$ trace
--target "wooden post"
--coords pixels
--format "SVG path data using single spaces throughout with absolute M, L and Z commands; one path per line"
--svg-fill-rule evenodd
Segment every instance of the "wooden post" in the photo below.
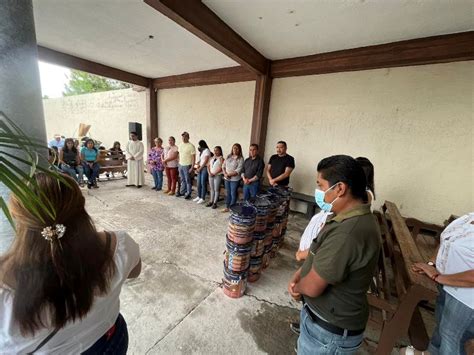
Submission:
M 271 93 L 272 79 L 268 74 L 266 75 L 258 75 L 256 82 L 254 102 L 254 107 L 251 130 L 250 144 L 255 143 L 259 145 L 259 155 L 264 159 L 266 137 L 267 133 L 268 118 Z
M 157 100 L 158 90 L 154 88 L 152 80 L 150 81 L 147 92 L 147 124 L 146 131 L 147 133 L 148 145 L 152 146 L 154 138 L 158 137 L 158 113 Z

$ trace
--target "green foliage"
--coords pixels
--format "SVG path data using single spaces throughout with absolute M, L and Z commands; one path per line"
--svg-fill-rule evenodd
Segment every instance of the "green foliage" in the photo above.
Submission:
M 120 81 L 119 81 L 88 73 L 78 70 L 73 69 L 70 74 L 69 81 L 65 86 L 65 90 L 63 92 L 63 96 L 69 96 L 90 93 L 106 91 L 129 88 L 132 86 L 128 84 Z
M 34 191 L 39 191 L 34 174 L 38 171 L 43 172 L 63 182 L 68 186 L 70 186 L 68 182 L 59 173 L 39 164 L 40 159 L 48 160 L 37 151 L 47 151 L 45 144 L 37 139 L 29 138 L 13 121 L 0 111 L 0 183 L 4 184 L 11 192 L 15 194 L 21 203 L 34 215 L 40 220 L 44 222 L 44 216 L 55 218 L 55 211 L 47 196 L 40 192 L 40 197 Z M 12 226 L 14 227 L 13 220 L 8 208 L 6 201 L 0 195 L 0 207 Z

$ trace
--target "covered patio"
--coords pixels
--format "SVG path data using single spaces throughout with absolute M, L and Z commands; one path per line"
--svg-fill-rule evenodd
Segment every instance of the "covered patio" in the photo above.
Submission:
M 448 2 L 302 1 L 253 1 L 185 0 L 74 1 L 36 0 L 0 4 L 0 20 L 16 30 L 2 42 L 9 51 L 8 66 L 0 66 L 0 109 L 17 118 L 20 126 L 33 137 L 45 137 L 36 59 L 130 83 L 146 91 L 146 147 L 157 137 L 180 136 L 182 131 L 189 131 L 194 144 L 200 139 L 223 147 L 225 155 L 236 141 L 245 148 L 256 142 L 266 163 L 274 151 L 276 142 L 283 139 L 297 162 L 290 184 L 296 193 L 312 199 L 315 183 L 315 164 L 327 155 L 340 154 L 369 157 L 375 167 L 377 198 L 374 205 L 380 212 L 385 201 L 393 201 L 402 215 L 440 227 L 450 215 L 462 215 L 474 209 L 472 95 L 474 43 L 471 2 L 467 1 Z M 307 222 L 302 201 L 292 201 L 287 236 L 274 261 L 257 283 L 249 287 L 244 297 L 233 301 L 222 294 L 221 285 L 227 216 L 208 209 L 190 208 L 189 202 L 142 190 L 125 190 L 121 181 L 105 182 L 99 190 L 85 192 L 88 210 L 101 229 L 126 230 L 139 243 L 144 266 L 141 277 L 125 285 L 121 297 L 122 309 L 130 330 L 130 354 L 187 353 L 293 354 L 296 338 L 287 325 L 298 318 L 298 305 L 286 292 L 288 279 L 299 266 L 293 257 Z M 433 313 L 429 306 L 417 311 L 412 323 L 394 345 L 393 354 L 414 339 L 425 345 L 433 328 Z M 369 321 L 361 353 L 376 353 L 382 321 Z M 398 304 L 382 301 L 377 304 L 376 319 L 390 320 Z M 395 248 L 411 283 L 418 278 L 408 268 L 413 259 L 402 246 Z M 409 248 L 420 243 L 407 221 L 401 234 L 410 237 Z M 426 329 L 419 338 L 407 334 L 422 323 Z M 383 235 L 393 234 L 394 219 Z M 428 234 L 426 245 L 437 244 Z M 428 252 L 414 255 L 420 258 Z

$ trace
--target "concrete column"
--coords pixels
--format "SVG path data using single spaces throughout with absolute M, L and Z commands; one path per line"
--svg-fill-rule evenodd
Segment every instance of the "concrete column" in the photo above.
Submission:
M 37 48 L 33 12 L 32 0 L 1 0 L 0 5 L 0 109 L 22 129 L 28 135 L 46 142 L 46 134 L 38 65 Z M 13 237 L 13 233 L 2 212 L 0 212 L 0 254 L 4 251 Z M 7 197 L 9 193 L 5 186 L 0 183 L 0 193 L 3 198 Z

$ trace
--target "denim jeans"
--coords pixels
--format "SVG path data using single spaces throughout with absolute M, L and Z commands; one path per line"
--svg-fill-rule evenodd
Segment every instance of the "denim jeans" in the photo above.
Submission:
M 205 166 L 198 174 L 198 195 L 201 199 L 205 199 L 206 197 L 207 192 L 208 176 L 208 171 L 206 167 Z
M 248 185 L 244 184 L 243 187 L 244 200 L 248 201 L 251 197 L 255 197 L 257 195 L 259 188 L 259 181 L 255 181 Z
M 216 204 L 219 198 L 220 188 L 222 179 L 222 175 L 216 175 L 213 177 L 209 176 L 210 188 L 211 192 L 210 193 L 210 202 Z
M 231 181 L 225 180 L 226 198 L 226 207 L 229 208 L 235 204 L 236 204 L 237 200 L 237 192 L 240 181 L 241 180 L 235 181 Z
M 439 294 L 436 301 L 435 317 L 436 321 L 436 326 L 432 336 L 428 351 L 433 355 L 455 354 L 466 355 L 464 345 L 466 341 L 474 337 L 474 310 L 470 308 L 466 305 L 459 301 L 444 290 L 442 286 L 438 286 Z
M 157 190 L 161 190 L 162 189 L 163 181 L 163 171 L 157 170 L 153 170 L 152 168 L 151 172 L 154 180 L 154 186 Z
M 356 354 L 363 340 L 363 334 L 352 336 L 346 336 L 334 334 L 315 324 L 309 315 L 305 305 L 301 310 L 300 323 L 300 335 L 298 339 L 298 355 L 307 355 L 311 354 L 315 355 L 324 354 Z
M 99 175 L 99 171 L 100 167 L 98 163 L 94 163 L 91 169 L 87 162 L 85 162 L 83 163 L 84 173 L 88 179 L 88 184 L 91 185 L 95 183 Z
M 115 332 L 109 339 L 107 335 L 104 335 L 95 343 L 88 349 L 81 354 L 85 355 L 105 354 L 116 355 L 124 355 L 127 353 L 128 345 L 128 334 L 127 325 L 124 319 L 120 313 L 115 324 Z
M 71 166 L 63 164 L 61 166 L 61 170 L 69 175 L 74 178 L 77 182 L 82 183 L 83 181 L 83 177 L 84 173 L 83 166 L 79 165 L 75 166 Z
M 190 196 L 192 191 L 192 185 L 191 178 L 189 170 L 191 169 L 191 165 L 179 165 L 179 175 L 181 184 L 180 189 L 180 194 L 183 195 Z

